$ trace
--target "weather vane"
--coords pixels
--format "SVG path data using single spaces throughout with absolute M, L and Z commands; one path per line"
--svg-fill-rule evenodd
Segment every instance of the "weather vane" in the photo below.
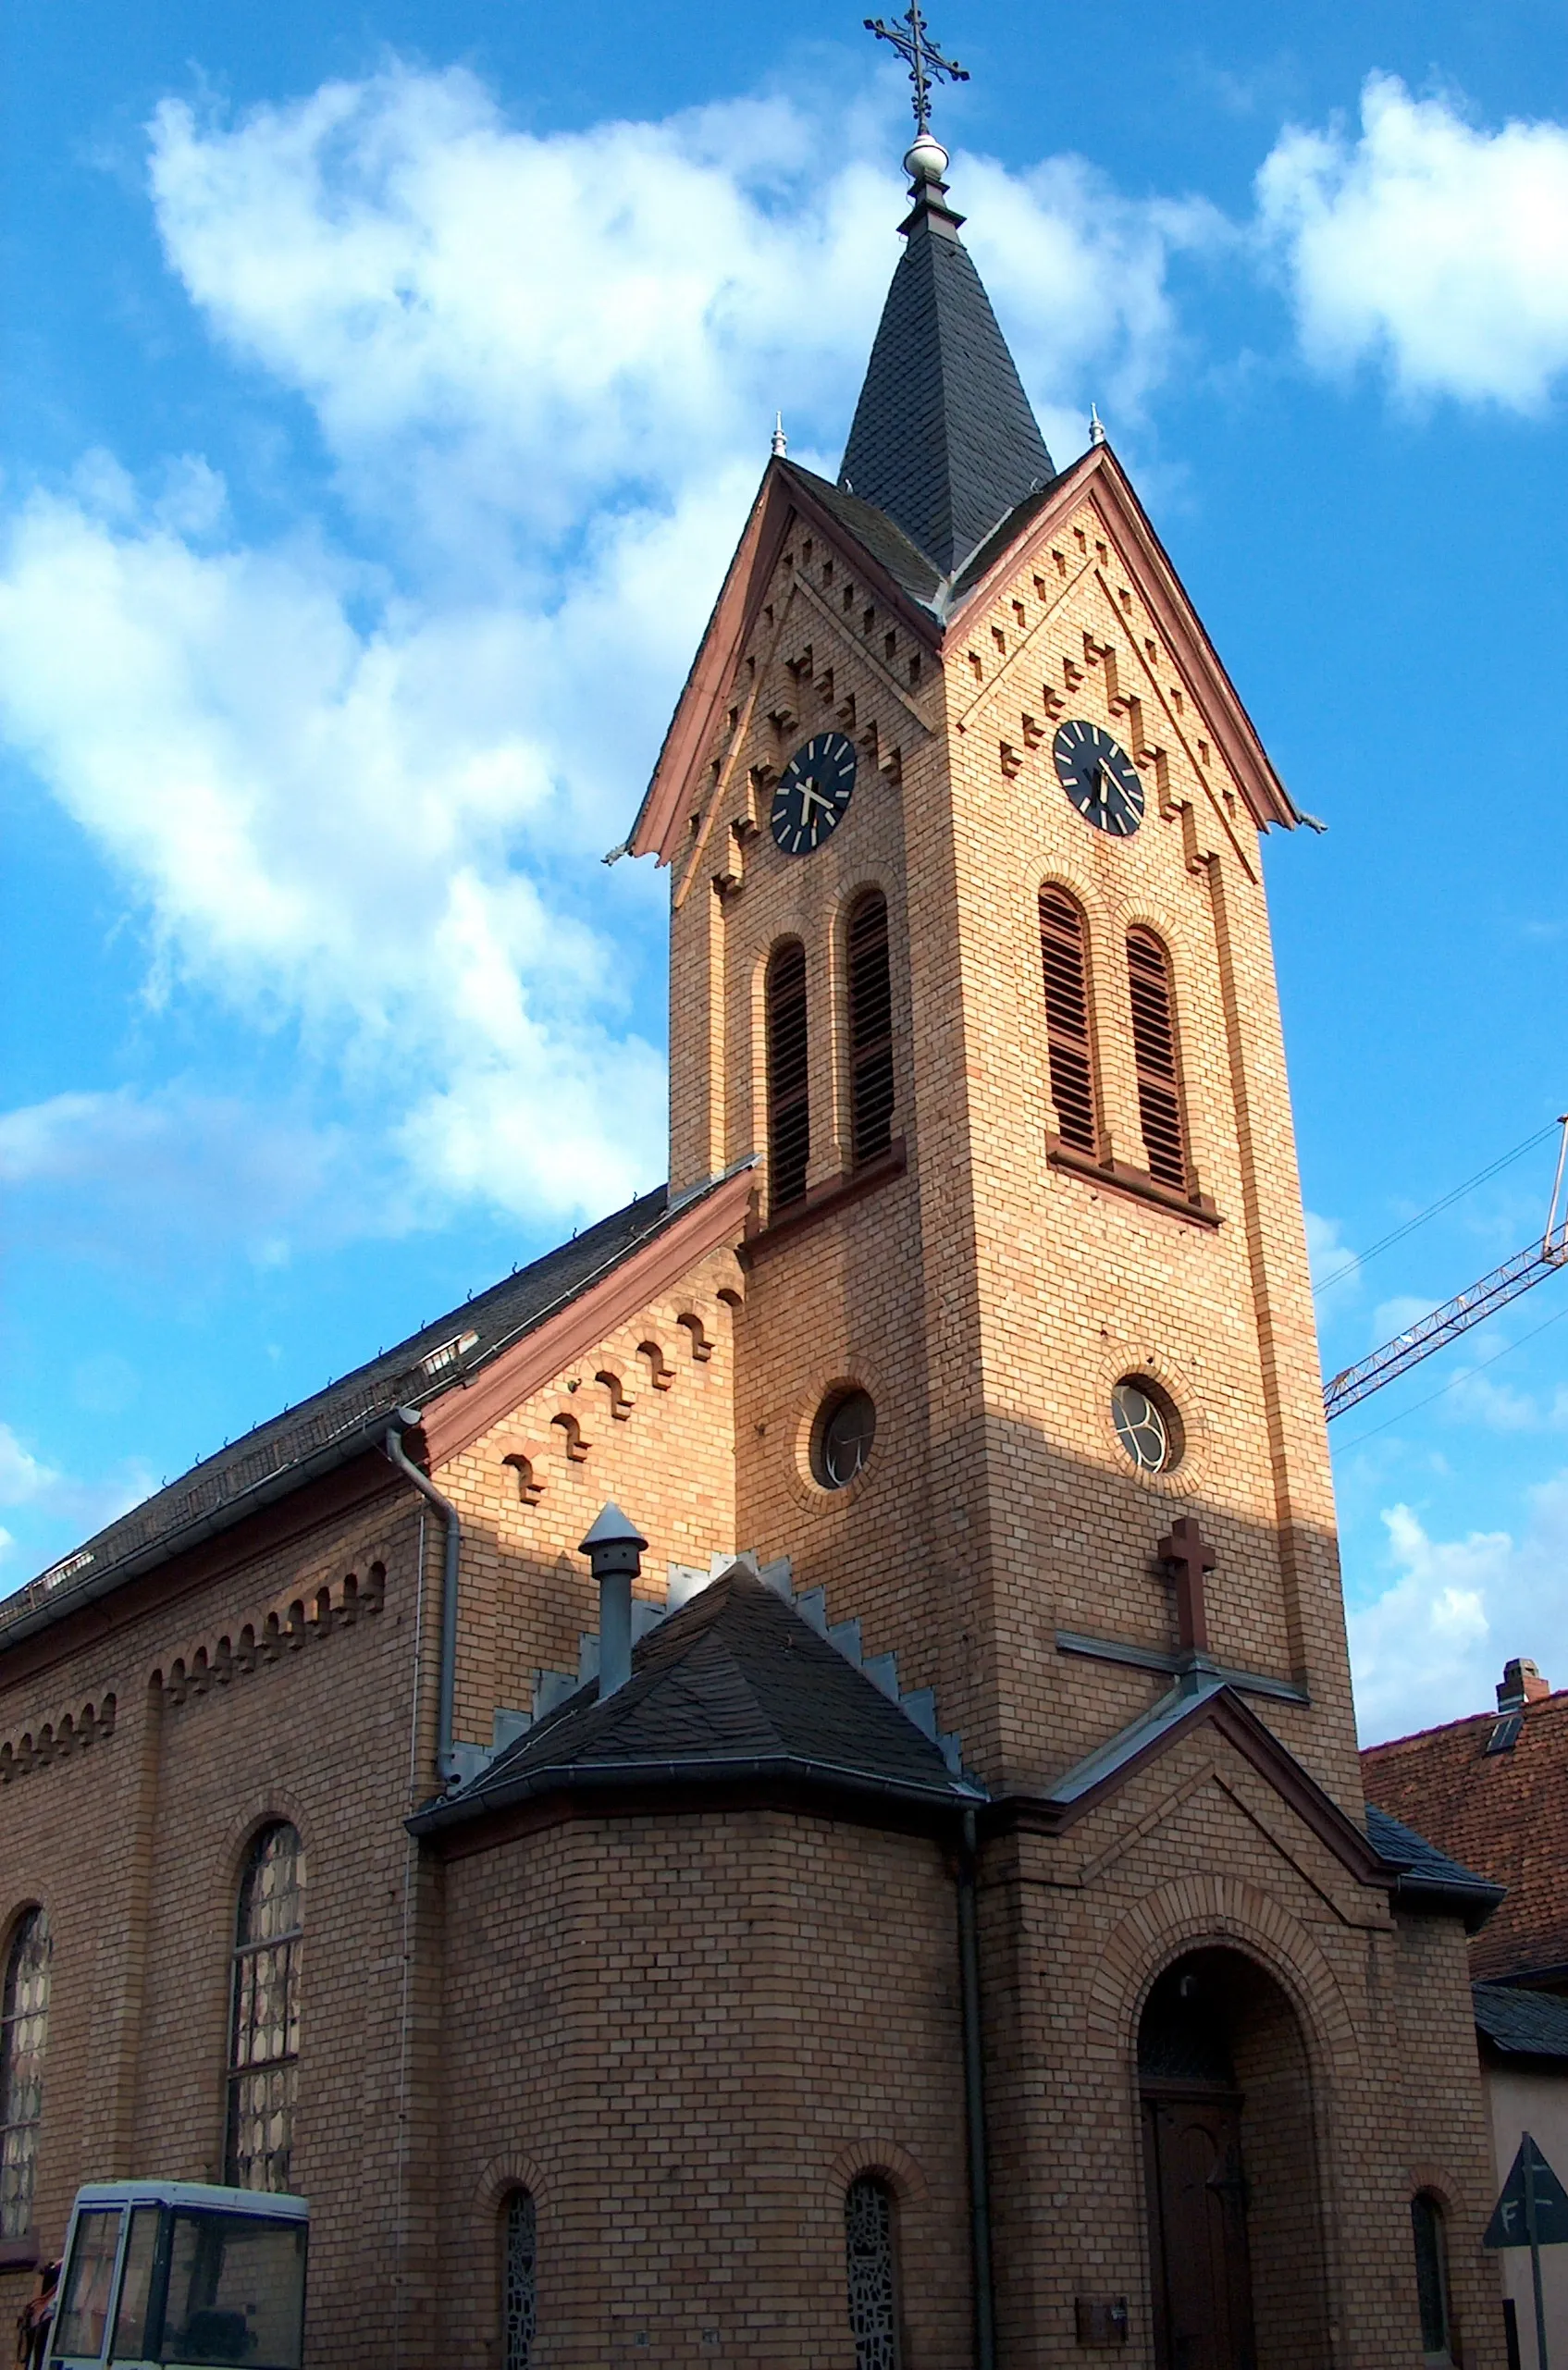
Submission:
M 930 90 L 932 80 L 969 80 L 969 75 L 957 61 L 945 58 L 928 41 L 925 20 L 918 0 L 912 0 L 908 11 L 890 27 L 880 19 L 864 19 L 865 28 L 890 43 L 907 63 L 914 88 L 912 105 L 919 137 L 930 132 Z

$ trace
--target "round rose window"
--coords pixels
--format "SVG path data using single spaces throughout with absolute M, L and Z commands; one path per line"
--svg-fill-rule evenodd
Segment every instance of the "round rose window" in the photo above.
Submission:
M 825 1403 L 817 1424 L 812 1458 L 813 1474 L 820 1486 L 832 1489 L 843 1487 L 858 1476 L 870 1458 L 876 1433 L 876 1410 L 868 1392 L 857 1388 L 835 1395 Z
M 1130 1461 L 1143 1471 L 1155 1472 L 1168 1471 L 1179 1460 L 1181 1443 L 1179 1425 L 1170 1402 L 1144 1377 L 1127 1377 L 1117 1384 L 1112 1394 L 1112 1414 L 1117 1439 Z

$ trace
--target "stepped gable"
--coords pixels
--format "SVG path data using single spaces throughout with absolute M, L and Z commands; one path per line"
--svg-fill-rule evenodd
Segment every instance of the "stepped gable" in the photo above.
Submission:
M 75 1554 L 26 1586 L 0 1608 L 0 1643 L 54 1620 L 184 1547 L 375 1446 L 399 1407 L 420 1408 L 481 1371 L 496 1357 L 655 1239 L 670 1222 L 704 1197 L 688 1194 L 673 1210 L 662 1185 L 473 1299 L 451 1309 L 401 1342 L 204 1461 L 87 1541 Z M 433 1370 L 425 1362 L 448 1348 L 451 1355 Z M 461 1352 L 454 1346 L 471 1333 L 475 1339 Z
M 602 1702 L 592 1681 L 531 1729 L 460 1794 L 426 1806 L 407 1822 L 414 1834 L 438 1833 L 525 1801 L 566 1791 L 771 1780 L 928 1807 L 957 1808 L 983 1799 L 978 1787 L 951 1774 L 940 1750 L 901 1710 L 773 1590 L 737 1564 L 645 1637 L 634 1651 L 632 1678 Z
M 961 219 L 943 204 L 944 184 L 922 178 L 902 230 L 907 242 L 889 290 L 844 456 L 839 488 L 883 512 L 950 580 L 1002 518 L 1051 481 L 1056 471 L 979 274 L 957 233 Z
M 1365 1749 L 1359 1758 L 1367 1801 L 1414 1825 L 1500 1888 L 1506 1897 L 1471 1949 L 1471 1971 L 1477 1980 L 1524 1978 L 1568 1981 L 1568 1892 L 1562 1871 L 1568 1858 L 1568 1690 L 1523 1702 L 1510 1744 L 1488 1751 L 1500 1724 L 1499 1712 L 1482 1713 Z

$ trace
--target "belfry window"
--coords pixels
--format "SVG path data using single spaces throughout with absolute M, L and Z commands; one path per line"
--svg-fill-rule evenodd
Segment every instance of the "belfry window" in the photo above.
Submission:
M 1064 891 L 1051 886 L 1040 892 L 1039 912 L 1046 1015 L 1050 1088 L 1062 1142 L 1093 1156 L 1100 1152 L 1100 1136 L 1090 1022 L 1086 926 L 1080 908 Z
M 850 2325 L 854 2339 L 856 2370 L 900 2370 L 895 2218 L 892 2192 L 886 2181 L 874 2175 L 861 2175 L 850 2183 L 846 2194 L 846 2238 Z
M 1167 950 L 1151 932 L 1135 929 L 1127 942 L 1134 1050 L 1141 1124 L 1150 1175 L 1159 1182 L 1183 1191 L 1189 1184 L 1187 1152 L 1181 1111 L 1176 1028 Z
M 507 2193 L 500 2217 L 501 2262 L 501 2361 L 504 2370 L 528 2370 L 533 2358 L 537 2329 L 536 2270 L 537 2266 L 537 2216 L 535 2200 L 525 2189 L 515 2189 Z
M 887 907 L 882 893 L 872 890 L 858 900 L 850 914 L 847 933 L 848 1006 L 851 1060 L 852 1159 L 858 1166 L 887 1152 L 891 1143 L 895 1092 L 891 987 Z
M 771 1205 L 776 1212 L 805 1197 L 810 1147 L 806 957 L 801 942 L 791 940 L 777 946 L 768 966 L 766 991 L 770 1179 Z
M 263 1830 L 253 1845 L 241 1883 L 233 1958 L 226 2180 L 236 2187 L 268 2192 L 289 2192 L 298 2084 L 305 1857 L 294 1827 L 280 1821 Z
M 43 2071 L 47 2034 L 52 1942 L 45 1911 L 36 1907 L 24 1911 L 14 1929 L 6 1962 L 0 2002 L 0 2240 L 23 2240 L 31 2230 L 42 2111 Z

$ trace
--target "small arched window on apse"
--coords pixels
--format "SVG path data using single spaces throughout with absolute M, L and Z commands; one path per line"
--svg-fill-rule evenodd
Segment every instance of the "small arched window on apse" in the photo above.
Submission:
M 43 2075 L 47 2036 L 52 1945 L 46 1912 L 38 1906 L 24 1910 L 12 1930 L 0 1993 L 0 2240 L 21 2240 L 31 2231 L 43 2103 Z
M 513 2188 L 503 2200 L 500 2218 L 501 2326 L 500 2370 L 528 2370 L 533 2360 L 537 2331 L 537 2216 L 535 2199 L 525 2188 Z
M 1087 928 L 1081 907 L 1063 890 L 1051 884 L 1040 892 L 1039 909 L 1051 1094 L 1063 1143 L 1095 1157 L 1101 1150 L 1099 1104 L 1092 1033 Z
M 806 952 L 798 940 L 789 940 L 776 947 L 769 962 L 766 979 L 770 1191 L 772 1209 L 779 1211 L 805 1197 L 810 1146 Z
M 1189 1183 L 1189 1166 L 1181 1105 L 1178 1039 L 1168 956 L 1162 943 L 1151 932 L 1138 928 L 1129 933 L 1127 947 L 1136 1073 L 1142 1129 L 1150 1175 L 1159 1182 L 1185 1191 Z
M 1421 2191 L 1412 2199 L 1411 2207 L 1424 2364 L 1443 2370 L 1453 2361 L 1445 2214 L 1439 2200 L 1428 2191 Z
M 296 1829 L 284 1821 L 263 1828 L 252 1845 L 240 1885 L 234 1944 L 225 2179 L 232 2186 L 267 2192 L 289 2192 L 298 2088 L 305 1856 Z
M 856 2370 L 900 2370 L 899 2292 L 895 2203 L 891 2186 L 882 2176 L 869 2172 L 849 2182 L 845 2200 L 846 2267 L 850 2327 L 854 2339 Z
M 870 889 L 856 901 L 849 915 L 846 936 L 848 1006 L 851 1068 L 851 1139 L 853 1162 L 858 1166 L 888 1151 L 891 1144 L 895 1086 L 888 918 L 886 901 L 880 891 Z

